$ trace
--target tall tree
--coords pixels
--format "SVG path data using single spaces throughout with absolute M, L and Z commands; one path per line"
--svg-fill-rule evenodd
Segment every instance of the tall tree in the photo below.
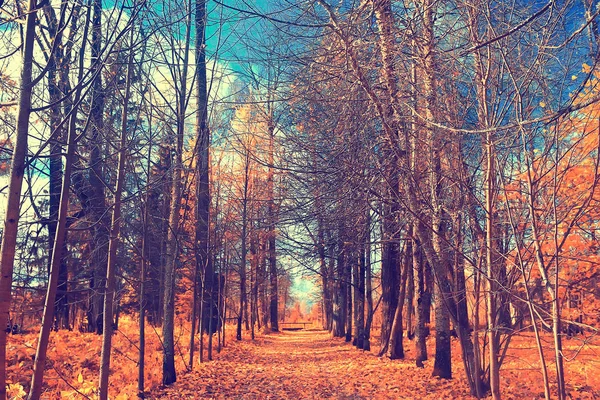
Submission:
M 191 1 L 186 4 L 185 36 L 183 54 L 176 53 L 171 55 L 177 60 L 181 59 L 182 65 L 180 70 L 174 66 L 173 74 L 175 78 L 176 120 L 175 147 L 172 152 L 174 160 L 172 167 L 171 184 L 171 194 L 169 210 L 169 218 L 165 264 L 163 312 L 163 384 L 168 385 L 176 382 L 175 357 L 175 339 L 174 335 L 176 275 L 180 249 L 179 234 L 181 224 L 180 215 L 182 192 L 183 164 L 183 148 L 187 103 L 188 105 L 188 69 L 192 27 L 191 20 L 191 10 L 192 6 Z
M 105 27 L 102 21 L 103 5 L 102 0 L 94 0 L 92 4 L 93 13 L 92 17 L 91 62 L 91 73 L 93 77 L 91 93 L 90 120 L 90 132 L 88 141 L 89 157 L 88 163 L 89 173 L 89 198 L 87 203 L 93 223 L 91 247 L 91 263 L 92 267 L 90 283 L 90 307 L 88 317 L 89 330 L 101 334 L 102 330 L 104 295 L 109 236 L 109 225 L 108 227 L 104 176 L 105 172 L 103 155 L 104 131 L 104 117 L 105 97 L 102 76 L 103 66 L 103 32 Z
M 23 63 L 20 76 L 20 84 L 17 114 L 16 134 L 10 172 L 8 194 L 2 239 L 0 262 L 0 327 L 4 328 L 0 330 L 0 398 L 6 398 L 6 332 L 5 328 L 9 319 L 11 300 L 12 282 L 20 209 L 21 190 L 26 163 L 26 157 L 28 145 L 29 121 L 31 110 L 31 101 L 34 82 L 32 78 L 34 45 L 38 7 L 36 0 L 28 0 L 25 24 L 24 41 L 22 45 L 23 53 Z
M 203 283 L 204 297 L 208 304 L 202 307 L 204 313 L 201 317 L 203 322 L 203 328 L 212 337 L 217 328 L 215 321 L 218 317 L 214 311 L 216 307 L 215 286 L 221 280 L 215 280 L 209 243 L 210 217 L 210 184 L 209 180 L 210 144 L 210 132 L 208 124 L 208 95 L 206 71 L 206 40 L 205 35 L 207 15 L 205 0 L 196 0 L 195 9 L 195 28 L 196 32 L 195 43 L 196 77 L 196 134 L 197 138 L 196 201 L 196 228 L 195 233 L 197 266 L 203 270 L 204 279 Z M 209 360 L 212 359 L 212 349 L 210 345 L 208 350 Z
M 70 111 L 69 122 L 67 132 L 67 149 L 62 176 L 62 180 L 59 207 L 55 237 L 52 242 L 54 247 L 52 253 L 52 257 L 47 292 L 44 305 L 44 309 L 34 365 L 34 370 L 28 399 L 39 399 L 42 393 L 42 387 L 49 337 L 53 326 L 57 291 L 61 280 L 61 272 L 64 267 L 65 246 L 68 223 L 67 216 L 69 205 L 69 196 L 71 180 L 71 174 L 75 160 L 77 120 L 83 85 L 79 85 L 73 97 L 73 105 Z M 81 82 L 84 72 L 86 46 L 85 41 L 80 48 L 78 62 L 78 81 Z M 84 34 L 86 37 L 89 31 L 91 7 L 89 6 L 84 23 Z
M 118 152 L 118 161 L 115 192 L 114 190 L 113 213 L 111 222 L 106 274 L 106 282 L 103 315 L 103 336 L 102 340 L 99 385 L 99 399 L 108 400 L 108 389 L 113 330 L 113 311 L 114 307 L 116 271 L 117 266 L 116 259 L 120 242 L 122 197 L 125 180 L 126 169 L 125 165 L 128 155 L 127 140 L 129 116 L 129 105 L 134 64 L 135 38 L 135 28 L 130 26 L 131 33 L 129 43 L 129 54 L 126 69 L 125 85 L 123 97 L 123 104 Z M 135 14 L 130 18 L 130 24 L 135 18 Z

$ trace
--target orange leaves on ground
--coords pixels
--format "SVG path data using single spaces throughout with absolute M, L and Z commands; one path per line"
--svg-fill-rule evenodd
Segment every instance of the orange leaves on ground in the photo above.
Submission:
M 372 353 L 357 350 L 349 344 L 340 339 L 331 339 L 329 333 L 321 331 L 297 331 L 261 336 L 255 341 L 232 342 L 215 361 L 204 364 L 195 372 L 185 375 L 173 386 L 155 394 L 156 398 L 178 399 L 183 398 L 214 398 L 273 399 L 380 398 L 384 399 L 413 398 L 451 398 L 455 399 L 470 398 L 468 387 L 457 371 L 455 380 L 447 381 L 430 377 L 433 361 L 428 362 L 425 371 L 416 367 L 413 360 L 392 360 L 379 358 Z
M 97 394 L 100 352 L 102 336 L 91 333 L 82 333 L 74 331 L 59 331 L 51 334 L 48 352 L 48 358 L 44 381 L 44 399 L 80 399 L 85 395 L 93 398 Z M 138 345 L 139 341 L 138 328 L 138 321 L 123 315 L 119 322 L 119 330 L 113 338 L 113 350 L 111 358 L 110 396 L 120 400 L 136 398 L 137 392 Z M 29 388 L 35 351 L 37 344 L 37 332 L 21 335 L 9 335 L 7 348 L 8 352 L 8 381 L 11 399 L 23 399 Z M 162 380 L 162 348 L 160 338 L 160 329 L 155 330 L 147 324 L 146 329 L 146 348 L 145 377 L 147 390 L 158 387 Z M 177 321 L 176 337 L 185 337 L 187 342 L 189 328 L 181 321 Z M 177 357 L 176 367 L 178 371 L 186 370 L 181 357 Z
M 429 359 L 422 370 L 415 366 L 413 344 L 405 338 L 406 360 L 392 360 L 377 357 L 373 352 L 359 351 L 341 339 L 332 339 L 327 331 L 298 331 L 258 336 L 257 340 L 239 342 L 228 339 L 227 347 L 210 362 L 195 366 L 196 371 L 178 376 L 178 382 L 171 387 L 155 391 L 151 398 L 179 399 L 183 398 L 304 399 L 350 398 L 389 399 L 415 398 L 428 399 L 471 399 L 464 375 L 458 342 L 453 338 L 453 380 L 444 380 L 431 377 L 434 357 L 434 334 L 428 338 Z M 52 335 L 44 397 L 48 399 L 94 397 L 96 393 L 100 344 L 101 336 L 61 331 Z M 537 351 L 532 334 L 527 332 L 514 338 L 502 369 L 503 397 L 507 399 L 539 398 L 543 391 Z M 591 399 L 600 397 L 600 360 L 596 357 L 600 350 L 600 344 L 584 338 L 577 337 L 564 343 L 568 390 L 574 399 Z M 115 348 L 111 365 L 111 398 L 122 400 L 132 399 L 136 397 L 137 361 L 135 322 L 127 319 L 119 323 L 123 330 L 115 336 Z M 31 374 L 31 360 L 35 350 L 33 334 L 10 336 L 9 351 L 9 399 L 23 399 L 26 395 Z M 147 387 L 156 389 L 160 385 L 162 356 L 159 339 L 149 326 L 146 366 Z M 178 357 L 178 372 L 184 371 L 182 357 Z M 377 340 L 372 340 L 372 348 L 378 348 Z M 552 340 L 549 336 L 542 336 L 543 341 Z M 547 360 L 553 359 L 549 348 Z
M 356 349 L 341 339 L 332 339 L 327 331 L 299 331 L 259 336 L 257 341 L 230 342 L 227 348 L 212 361 L 199 366 L 197 371 L 182 376 L 174 386 L 155 392 L 152 398 L 179 399 L 183 398 L 212 399 L 242 398 L 247 399 L 435 399 L 472 399 L 465 381 L 458 340 L 453 339 L 453 380 L 445 380 L 431 377 L 434 359 L 434 334 L 428 338 L 429 359 L 425 363 L 425 369 L 416 368 L 413 356 L 413 343 L 405 338 L 406 360 L 391 360 L 375 356 L 373 352 L 365 352 Z M 534 340 L 531 332 L 515 337 L 503 368 L 502 379 L 503 397 L 507 399 L 538 398 L 543 395 L 542 382 Z M 600 362 L 593 356 L 600 350 L 600 346 L 573 339 L 565 343 L 565 351 L 570 355 L 578 351 L 578 356 L 566 364 L 568 379 L 568 389 L 574 399 L 592 399 L 600 395 L 600 385 L 596 378 L 600 373 Z M 378 342 L 373 340 L 372 347 L 377 348 Z

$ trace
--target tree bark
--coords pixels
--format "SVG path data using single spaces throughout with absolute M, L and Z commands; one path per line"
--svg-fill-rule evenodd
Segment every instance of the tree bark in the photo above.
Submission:
M 411 242 L 408 240 L 404 252 L 404 259 L 399 269 L 400 275 L 400 289 L 398 293 L 398 301 L 390 333 L 390 337 L 387 355 L 390 359 L 404 359 L 403 334 L 403 311 L 406 294 L 406 289 L 408 270 L 412 268 L 412 251 Z
M 108 224 L 106 220 L 107 213 L 106 198 L 104 188 L 104 161 L 102 157 L 102 147 L 103 141 L 105 96 L 103 87 L 101 71 L 103 67 L 100 59 L 102 52 L 102 15 L 103 9 L 102 0 L 94 0 L 92 4 L 93 13 L 92 22 L 91 56 L 92 72 L 95 76 L 93 80 L 91 93 L 92 103 L 90 108 L 91 134 L 88 142 L 89 152 L 89 182 L 91 194 L 89 203 L 91 210 L 91 216 L 94 220 L 94 225 L 91 244 L 92 266 L 90 285 L 90 306 L 88 322 L 89 330 L 98 334 L 102 334 L 103 308 L 109 236 Z
M 365 235 L 364 255 L 365 261 L 365 290 L 367 309 L 366 311 L 367 315 L 364 332 L 363 349 L 370 352 L 370 334 L 374 311 L 373 306 L 372 276 L 371 255 L 371 246 L 370 242 L 371 230 L 371 220 L 369 203 L 367 204 L 366 211 L 366 221 L 365 226 L 366 230 Z
M 245 171 L 242 204 L 242 218 L 241 241 L 241 264 L 239 270 L 240 277 L 239 310 L 237 325 L 237 332 L 236 336 L 237 340 L 242 340 L 242 326 L 244 313 L 247 308 L 246 277 L 247 251 L 247 244 L 248 204 L 248 191 L 250 175 L 249 173 L 250 165 L 250 157 L 247 150 L 245 157 L 246 158 L 245 162 L 244 171 Z
M 435 305 L 436 343 L 435 358 L 432 376 L 448 379 L 452 379 L 452 372 L 451 347 L 449 327 L 449 316 L 444 301 L 443 297 L 445 294 L 440 290 L 439 285 L 435 284 Z
M 351 342 L 352 338 L 353 307 L 353 298 L 352 294 L 354 286 L 352 280 L 352 274 L 353 264 L 355 264 L 357 260 L 354 259 L 352 250 L 351 252 L 350 250 L 347 259 L 345 272 L 344 276 L 346 296 L 345 294 L 346 304 L 345 310 L 346 314 L 345 323 L 346 321 L 345 332 L 345 342 Z
M 60 279 L 60 274 L 63 263 L 66 235 L 68 225 L 67 218 L 69 203 L 69 193 L 76 146 L 75 139 L 77 135 L 76 128 L 77 124 L 78 106 L 81 97 L 82 87 L 81 84 L 76 91 L 69 119 L 67 143 L 67 152 L 64 165 L 65 169 L 62 174 L 62 180 L 58 216 L 55 237 L 53 241 L 53 247 L 48 287 L 44 307 L 42 321 L 34 365 L 31 385 L 28 399 L 39 399 L 41 395 L 46 359 L 48 342 L 53 323 L 55 308 L 55 302 Z M 86 47 L 84 43 L 80 50 L 78 76 L 79 82 L 83 78 L 84 70 L 84 60 Z M 90 17 L 89 8 L 83 33 L 87 36 L 89 28 Z
M 273 117 L 273 103 L 269 100 L 267 104 L 268 108 L 268 133 L 269 137 L 268 158 L 268 174 L 267 179 L 268 201 L 269 237 L 269 265 L 270 287 L 270 312 L 271 330 L 276 332 L 279 331 L 278 320 L 279 322 L 278 311 L 278 278 L 276 248 L 276 217 L 274 185 L 274 151 L 275 129 Z
M 333 337 L 345 337 L 345 322 L 346 314 L 345 310 L 346 304 L 346 290 L 344 282 L 345 258 L 343 240 L 341 237 L 343 229 L 341 225 L 338 228 L 338 237 L 335 272 L 335 278 L 336 280 L 333 301 Z
M 6 395 L 6 333 L 5 328 L 9 319 L 11 299 L 12 280 L 20 210 L 20 202 L 22 185 L 25 168 L 25 161 L 28 144 L 29 120 L 31 109 L 31 101 L 33 85 L 32 79 L 33 53 L 35 37 L 35 29 L 37 17 L 37 1 L 29 0 L 25 23 L 25 34 L 23 46 L 23 65 L 21 71 L 19 96 L 16 126 L 16 136 L 11 165 L 7 200 L 0 259 L 0 380 L 0 399 L 4 399 Z
M 205 300 L 206 304 L 202 316 L 205 328 L 210 336 L 216 331 L 216 324 L 211 317 L 214 313 L 215 304 L 214 293 L 215 278 L 210 251 L 210 238 L 209 234 L 210 226 L 210 194 L 209 181 L 210 159 L 209 155 L 210 149 L 210 131 L 208 125 L 208 102 L 206 62 L 206 42 L 205 38 L 206 22 L 206 0 L 195 0 L 195 25 L 196 35 L 195 39 L 196 81 L 196 93 L 197 107 L 196 112 L 197 146 L 196 194 L 197 198 L 195 239 L 196 247 L 196 261 L 205 271 Z
M 61 122 L 62 117 L 61 86 L 65 86 L 60 80 L 60 70 L 69 66 L 64 63 L 64 47 L 62 43 L 62 29 L 59 25 L 62 21 L 62 17 L 66 9 L 67 3 L 61 4 L 61 22 L 57 18 L 55 10 L 49 4 L 44 7 L 44 12 L 47 21 L 49 34 L 52 40 L 52 52 L 49 56 L 48 73 L 48 96 L 50 105 L 50 129 L 53 137 L 50 141 L 49 174 L 49 198 L 48 243 L 49 253 L 48 258 L 49 262 L 48 269 L 50 275 L 51 264 L 59 213 L 63 168 L 62 159 L 63 147 L 61 143 L 64 139 L 64 129 Z M 57 329 L 69 329 L 69 307 L 67 289 L 68 272 L 66 263 L 62 260 L 60 269 L 57 293 L 58 298 L 54 306 L 55 325 Z M 77 19 L 77 9 L 73 9 L 73 18 Z M 61 251 L 66 255 L 66 247 Z
M 396 207 L 390 205 L 385 207 L 383 218 L 383 238 L 381 268 L 382 308 L 381 347 L 380 346 L 379 357 L 387 353 L 389 344 L 391 329 L 398 304 L 399 294 L 399 269 L 400 259 L 399 244 L 397 240 L 398 228 L 395 220 L 397 211 Z M 397 189 L 398 179 L 396 172 L 391 172 L 391 180 L 389 183 L 388 193 L 392 198 L 398 195 Z M 390 166 L 388 168 L 398 170 Z M 392 156 L 393 161 L 397 159 Z
M 120 244 L 122 193 L 126 178 L 125 164 L 127 159 L 127 152 L 128 110 L 131 91 L 131 86 L 134 55 L 134 27 L 130 26 L 131 32 L 129 44 L 130 50 L 127 67 L 121 124 L 121 135 L 120 140 L 116 184 L 114 195 L 113 212 L 110 231 L 110 235 L 106 273 L 106 286 L 104 299 L 103 322 L 103 334 L 101 352 L 99 388 L 99 400 L 108 400 L 108 389 L 110 369 L 110 359 L 112 347 L 113 323 L 113 306 L 115 295 L 116 267 L 117 250 Z
M 148 126 L 150 141 L 148 145 L 147 163 L 146 168 L 148 172 L 142 214 L 142 232 L 141 255 L 140 278 L 139 309 L 139 343 L 138 366 L 138 398 L 145 398 L 145 336 L 146 304 L 145 291 L 147 272 L 148 250 L 148 242 L 147 238 L 148 234 L 150 185 L 152 156 L 152 117 L 149 118 Z
M 175 357 L 175 347 L 174 330 L 176 269 L 179 259 L 179 239 L 181 196 L 181 191 L 183 168 L 182 158 L 187 102 L 187 92 L 189 53 L 191 38 L 191 0 L 188 4 L 189 12 L 186 21 L 186 29 L 181 71 L 179 78 L 179 87 L 176 93 L 177 108 L 176 112 L 177 116 L 174 163 L 172 170 L 172 181 L 166 249 L 163 303 L 163 372 L 162 382 L 165 386 L 176 382 Z
M 424 368 L 423 362 L 428 359 L 427 350 L 426 339 L 428 335 L 428 330 L 426 313 L 430 306 L 430 300 L 431 296 L 427 288 L 425 280 L 425 272 L 426 264 L 421 251 L 418 240 L 415 239 L 412 247 L 413 255 L 413 268 L 415 272 L 416 302 L 417 302 L 416 311 L 415 345 L 416 355 L 415 355 L 417 367 Z
M 364 334 L 365 326 L 365 276 L 366 272 L 365 259 L 365 242 L 364 238 L 359 242 L 358 265 L 354 271 L 356 275 L 355 282 L 356 283 L 354 300 L 355 306 L 355 320 L 354 324 L 355 328 L 355 346 L 360 349 L 364 349 L 365 332 Z M 365 230 L 369 228 L 360 227 Z

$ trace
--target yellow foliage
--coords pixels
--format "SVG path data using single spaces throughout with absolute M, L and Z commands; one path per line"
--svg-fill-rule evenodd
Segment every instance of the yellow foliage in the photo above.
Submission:
M 592 69 L 592 67 L 586 63 L 583 63 L 582 67 L 582 71 L 585 73 L 590 73 Z
M 24 390 L 23 386 L 19 383 L 14 383 L 16 384 L 9 384 L 8 387 L 7 395 L 9 399 L 14 400 L 18 400 L 23 399 L 25 398 L 27 394 Z

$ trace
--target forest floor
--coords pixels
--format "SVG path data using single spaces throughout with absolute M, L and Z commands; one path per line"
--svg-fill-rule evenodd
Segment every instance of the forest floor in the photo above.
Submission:
M 468 397 L 468 389 L 465 385 L 434 378 L 424 379 L 411 379 L 411 375 L 427 375 L 407 360 L 393 361 L 378 357 L 372 352 L 360 351 L 342 339 L 332 339 L 327 331 L 286 331 L 276 334 L 261 335 L 254 341 L 231 342 L 213 361 L 200 365 L 197 370 L 181 377 L 177 384 L 154 394 L 154 398 L 178 399 L 183 398 L 271 399 L 313 399 L 414 398 L 457 398 Z
M 244 332 L 244 341 L 238 342 L 233 338 L 234 326 L 227 326 L 226 345 L 219 354 L 214 350 L 214 360 L 194 365 L 194 371 L 186 373 L 187 350 L 185 344 L 189 338 L 189 328 L 182 319 L 176 328 L 177 348 L 176 366 L 179 381 L 169 387 L 160 389 L 162 364 L 161 331 L 148 325 L 146 339 L 146 387 L 152 399 L 355 399 L 471 399 L 465 377 L 458 340 L 452 339 L 453 380 L 444 380 L 432 377 L 435 343 L 435 334 L 430 335 L 427 341 L 429 357 L 423 370 L 415 366 L 414 343 L 404 338 L 406 359 L 392 360 L 377 356 L 379 338 L 372 338 L 372 352 L 361 351 L 339 338 L 332 338 L 328 332 L 308 330 L 257 335 L 256 340 L 251 340 L 248 332 Z M 73 331 L 60 331 L 51 335 L 44 384 L 43 400 L 95 398 L 97 389 L 101 336 Z M 531 332 L 523 332 L 512 339 L 501 370 L 501 387 L 504 400 L 544 398 L 538 353 Z M 600 399 L 600 336 L 575 336 L 563 341 L 568 392 L 571 399 Z M 113 342 L 110 385 L 111 400 L 137 399 L 137 320 L 123 316 Z M 28 391 L 37 339 L 37 332 L 8 336 L 8 378 L 10 399 L 23 399 Z M 544 353 L 551 380 L 554 383 L 554 355 L 549 350 Z M 543 333 L 544 347 L 550 350 L 552 339 L 549 334 Z
M 215 355 L 214 360 L 195 366 L 196 370 L 180 376 L 178 382 L 172 386 L 153 392 L 151 397 L 155 399 L 213 399 L 404 399 L 471 399 L 460 360 L 457 340 L 453 340 L 454 372 L 455 379 L 447 380 L 432 377 L 433 353 L 425 365 L 425 369 L 416 368 L 414 360 L 412 342 L 405 341 L 407 356 L 403 361 L 377 357 L 375 353 L 358 350 L 342 339 L 332 338 L 327 331 L 287 331 L 276 334 L 259 335 L 256 340 L 230 341 L 220 354 Z M 543 398 L 541 374 L 536 366 L 536 353 L 526 340 L 521 343 L 512 343 L 517 347 L 505 363 L 502 374 L 504 399 L 526 399 Z M 571 379 L 568 388 L 572 399 L 600 399 L 600 380 L 595 380 L 600 374 L 600 355 L 595 346 L 579 354 L 583 361 L 567 366 Z M 432 341 L 428 347 L 435 348 Z

